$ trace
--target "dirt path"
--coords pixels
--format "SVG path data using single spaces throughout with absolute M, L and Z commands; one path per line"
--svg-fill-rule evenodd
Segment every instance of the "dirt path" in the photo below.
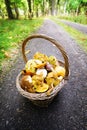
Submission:
M 85 34 L 87 34 L 87 25 L 85 25 L 73 22 L 65 20 L 59 20 L 62 22 L 69 26 L 70 26 L 78 30 L 79 31 L 80 31 Z
M 65 49 L 67 53 L 69 58 L 70 68 L 70 77 L 68 82 L 64 88 L 60 91 L 58 95 L 54 100 L 49 106 L 48 108 L 39 108 L 31 104 L 28 99 L 25 98 L 20 95 L 17 90 L 15 86 L 15 83 L 16 77 L 20 71 L 24 66 L 23 62 L 22 57 L 19 58 L 12 69 L 11 70 L 5 77 L 3 82 L 1 83 L 0 84 L 0 130 L 87 130 L 87 78 L 87 54 L 84 53 L 79 47 L 76 43 L 69 35 L 69 34 L 64 31 L 63 28 L 58 25 L 52 21 L 48 19 L 45 19 L 43 26 L 38 30 L 38 33 L 42 33 L 52 37 L 59 41 L 61 44 Z M 52 45 L 51 47 L 46 40 L 45 43 L 43 40 L 39 39 L 38 41 L 38 39 L 31 42 L 33 43 L 28 46 L 32 48 L 32 52 L 30 56 L 38 49 L 38 51 L 41 51 L 45 53 L 58 55 L 57 50 L 52 49 Z M 34 46 L 33 42 L 36 42 Z M 40 43 L 41 45 L 43 47 L 40 47 Z

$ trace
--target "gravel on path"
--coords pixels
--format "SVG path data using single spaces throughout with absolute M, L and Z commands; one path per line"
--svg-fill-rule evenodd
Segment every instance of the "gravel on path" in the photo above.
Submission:
M 5 76 L 2 83 L 0 83 L 0 130 L 87 130 L 87 54 L 80 49 L 80 48 L 72 38 L 71 38 L 69 34 L 64 31 L 63 28 L 58 25 L 51 20 L 47 19 L 45 19 L 44 23 L 37 33 L 42 34 L 44 34 L 52 37 L 58 41 L 65 49 L 67 53 L 69 58 L 70 68 L 70 75 L 68 83 L 61 90 L 57 96 L 51 104 L 46 108 L 42 108 L 35 106 L 31 103 L 30 104 L 29 100 L 21 96 L 18 92 L 16 88 L 16 78 L 18 74 L 24 66 L 24 62 L 23 61 L 21 53 L 20 56 L 17 60 L 10 72 Z M 50 55 L 51 54 L 60 57 L 59 51 L 58 54 L 56 49 L 52 48 L 52 46 L 48 44 L 48 42 L 41 39 L 38 39 L 31 42 L 31 43 L 27 45 L 27 48 L 30 47 L 32 51 L 28 58 L 30 58 L 37 49 L 38 47 L 38 51 L 41 51 Z

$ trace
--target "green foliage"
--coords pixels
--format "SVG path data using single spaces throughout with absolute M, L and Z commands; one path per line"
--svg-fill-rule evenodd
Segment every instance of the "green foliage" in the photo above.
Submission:
M 70 0 L 69 3 L 70 9 L 72 9 L 76 10 L 77 8 L 80 4 L 80 0 L 74 0 L 76 1 Z
M 4 13 L 6 13 L 6 8 L 5 7 L 4 0 L 0 0 L 0 15 L 3 19 L 4 17 Z
M 83 2 L 87 2 L 87 0 L 83 0 Z
M 37 5 L 39 4 L 43 1 L 41 0 L 34 0 L 36 6 Z
M 8 51 L 11 49 L 17 48 L 20 44 L 22 40 L 28 36 L 34 31 L 42 24 L 43 20 L 42 18 L 38 18 L 40 19 L 25 20 L 0 20 L 0 65 L 1 63 L 5 58 L 6 60 L 4 53 L 4 51 L 10 52 Z

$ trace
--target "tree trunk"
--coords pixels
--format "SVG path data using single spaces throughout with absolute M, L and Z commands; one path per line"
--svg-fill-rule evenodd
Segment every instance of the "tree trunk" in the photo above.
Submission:
M 64 12 L 65 15 L 66 13 L 67 1 L 65 1 L 64 4 L 63 8 Z
M 52 14 L 52 0 L 49 0 L 49 14 Z
M 4 18 L 4 14 L 1 8 L 0 9 L 0 14 L 2 18 L 3 20 Z
M 36 12 L 36 17 L 38 17 L 39 16 L 38 11 L 38 7 L 37 5 Z
M 59 0 L 49 0 L 49 4 L 51 13 L 51 15 L 55 16 L 57 14 L 57 10 L 58 8 L 57 4 Z
M 56 0 L 52 0 L 52 13 L 51 13 L 54 17 L 56 14 Z
M 33 4 L 32 9 L 32 17 L 34 17 L 34 0 L 32 0 Z
M 31 20 L 32 18 L 32 11 L 31 4 L 31 0 L 27 0 L 28 4 L 29 11 L 28 16 Z
M 45 14 L 45 1 L 43 0 L 42 3 L 41 12 L 42 10 L 42 16 L 46 15 Z
M 58 15 L 59 4 L 60 0 L 57 0 L 56 3 L 56 15 Z
M 10 19 L 14 19 L 14 15 L 13 15 L 10 5 L 10 0 L 5 0 L 6 10 L 7 8 L 8 18 Z
M 14 7 L 16 15 L 16 19 L 20 18 L 19 17 L 19 12 L 15 2 L 14 3 Z

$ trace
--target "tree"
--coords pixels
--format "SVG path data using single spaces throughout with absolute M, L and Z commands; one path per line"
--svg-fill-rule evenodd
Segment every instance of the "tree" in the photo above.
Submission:
M 42 0 L 41 6 L 41 10 L 43 17 L 45 14 L 45 0 Z
M 28 12 L 28 4 L 26 0 L 21 0 L 21 4 L 20 9 L 22 9 L 24 12 L 25 19 L 26 19 L 28 15 L 27 16 Z M 33 0 L 33 1 L 34 1 L 35 0 Z
M 49 0 L 49 8 L 52 16 L 53 14 L 53 16 L 57 15 L 58 9 L 58 7 L 60 0 Z
M 69 12 L 73 12 L 74 14 L 79 15 L 81 13 L 81 9 L 84 8 L 84 10 L 87 10 L 87 0 L 78 0 L 72 1 L 74 0 L 70 0 L 68 1 L 67 2 L 67 8 L 66 8 Z
M 28 16 L 31 20 L 32 18 L 32 0 L 27 0 L 28 4 L 29 12 L 28 11 Z
M 57 12 L 56 8 L 57 4 L 57 0 L 51 0 L 52 4 L 51 10 L 52 8 L 51 13 L 54 17 L 56 14 L 56 10 Z
M 18 8 L 21 2 L 21 0 L 11 0 L 11 4 L 12 8 L 15 12 L 15 18 L 18 19 L 19 17 L 19 12 Z
M 80 6 L 80 8 L 84 8 L 84 12 L 87 17 L 87 0 L 82 0 Z
M 0 3 L 0 15 L 3 19 L 5 17 L 5 13 L 4 15 L 5 11 L 5 5 L 3 1 L 4 0 L 1 0 Z
M 14 19 L 14 14 L 13 16 L 12 10 L 10 4 L 11 6 L 10 0 L 5 0 L 6 10 L 7 8 L 8 18 L 10 19 Z
M 15 18 L 18 19 L 20 14 L 19 15 L 19 10 L 22 9 L 23 11 L 25 7 L 26 9 L 25 5 L 26 7 L 26 1 L 24 0 L 11 0 L 11 4 L 12 8 L 14 11 Z
M 16 15 L 16 19 L 20 18 L 19 17 L 19 13 L 17 5 L 14 1 L 12 4 L 13 4 Z

